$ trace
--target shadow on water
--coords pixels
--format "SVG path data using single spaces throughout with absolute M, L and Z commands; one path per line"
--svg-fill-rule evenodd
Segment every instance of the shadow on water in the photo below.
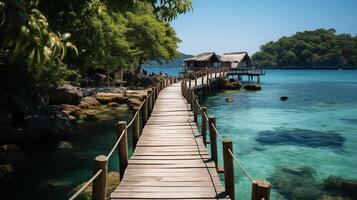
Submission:
M 257 137 L 255 140 L 261 144 L 268 145 L 291 145 L 311 147 L 313 148 L 320 147 L 336 148 L 340 148 L 344 145 L 345 138 L 340 135 L 340 134 L 332 132 L 323 132 L 311 130 L 301 129 L 293 129 L 289 130 L 283 129 L 277 129 L 274 131 L 263 131 L 259 132 Z
M 357 119 L 339 119 L 341 120 L 348 123 L 357 125 Z

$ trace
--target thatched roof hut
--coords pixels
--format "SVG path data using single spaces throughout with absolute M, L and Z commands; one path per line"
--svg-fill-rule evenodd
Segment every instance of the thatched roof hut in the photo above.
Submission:
M 204 52 L 195 56 L 184 60 L 185 62 L 185 66 L 191 69 L 196 69 L 210 67 L 218 67 L 220 61 L 220 57 L 216 54 L 213 52 Z
M 239 68 L 243 68 L 252 67 L 252 62 L 247 52 L 235 52 L 231 53 L 224 53 L 220 60 L 220 66 L 222 67 Z

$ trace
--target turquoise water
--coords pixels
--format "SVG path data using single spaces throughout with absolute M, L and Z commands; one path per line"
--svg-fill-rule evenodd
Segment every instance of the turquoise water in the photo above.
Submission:
M 244 90 L 220 92 L 209 97 L 203 102 L 209 109 L 209 114 L 217 117 L 218 129 L 223 137 L 232 139 L 237 156 L 254 178 L 268 179 L 273 185 L 272 199 L 317 199 L 326 194 L 323 188 L 322 182 L 331 175 L 357 180 L 357 71 L 268 70 L 267 75 L 262 78 L 262 91 L 250 92 Z M 251 187 L 247 179 L 236 166 L 236 196 L 240 199 L 249 199 Z M 232 97 L 234 101 L 230 104 L 225 101 L 226 97 Z M 280 101 L 280 96 L 289 96 L 288 101 Z M 220 147 L 219 155 L 223 154 Z

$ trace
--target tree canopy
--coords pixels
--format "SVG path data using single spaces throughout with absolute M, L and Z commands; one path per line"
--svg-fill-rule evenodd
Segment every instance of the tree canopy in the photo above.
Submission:
M 179 15 L 192 10 L 192 0 L 68 0 L 48 0 L 44 1 L 32 0 L 0 0 L 0 65 L 4 75 L 12 70 L 14 74 L 21 73 L 33 82 L 36 88 L 45 91 L 63 82 L 70 81 L 77 81 L 80 75 L 85 75 L 86 69 L 91 68 L 101 68 L 111 71 L 119 69 L 133 69 L 152 60 L 158 61 L 160 63 L 167 62 L 180 55 L 177 48 L 180 41 L 169 23 Z
M 357 36 L 352 36 L 348 34 L 336 34 L 335 29 L 316 29 L 318 30 L 310 31 L 298 32 L 292 36 L 288 37 L 283 37 L 275 42 L 269 42 L 261 46 L 261 50 L 252 56 L 255 65 L 263 67 L 282 68 L 292 67 L 297 68 L 355 68 L 357 65 Z

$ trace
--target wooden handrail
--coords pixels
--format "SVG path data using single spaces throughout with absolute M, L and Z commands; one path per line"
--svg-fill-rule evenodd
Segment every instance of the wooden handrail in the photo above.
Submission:
M 143 107 L 144 114 L 149 115 L 152 111 L 158 95 L 161 90 L 165 87 L 173 82 L 177 82 L 177 79 L 167 79 L 165 78 L 156 85 L 148 95 L 146 95 L 143 101 L 140 106 L 134 109 L 132 118 L 128 125 L 123 121 L 118 122 L 116 134 L 117 134 L 117 139 L 107 156 L 102 155 L 95 157 L 93 171 L 94 175 L 78 190 L 68 199 L 73 200 L 77 198 L 90 184 L 93 184 L 92 191 L 92 200 L 104 200 L 106 197 L 106 180 L 108 169 L 108 161 L 111 157 L 115 150 L 118 148 L 119 162 L 120 170 L 119 168 L 120 177 L 123 177 L 126 167 L 128 163 L 128 148 L 127 129 L 131 126 L 133 126 L 133 139 L 138 137 L 140 131 L 139 126 L 140 111 Z M 151 100 L 152 106 L 150 110 L 149 104 Z M 134 145 L 136 146 L 136 142 Z
M 228 139 L 224 139 L 219 132 L 216 125 L 216 118 L 213 116 L 208 117 L 207 107 L 202 107 L 199 102 L 196 98 L 195 91 L 195 87 L 191 87 L 191 80 L 189 80 L 189 87 L 187 87 L 187 80 L 183 78 L 181 85 L 181 90 L 184 97 L 187 101 L 194 108 L 194 119 L 196 119 L 196 109 L 201 111 L 201 116 L 202 120 L 201 125 L 201 133 L 203 140 L 204 145 L 206 145 L 207 123 L 208 120 L 209 131 L 210 135 L 211 155 L 212 160 L 215 162 L 217 168 L 218 168 L 217 145 L 217 136 L 222 141 L 224 168 L 225 182 L 225 188 L 231 199 L 235 199 L 234 174 L 234 168 L 233 164 L 234 162 L 238 165 L 240 169 L 245 175 L 252 184 L 252 200 L 263 200 L 261 199 L 270 200 L 270 195 L 271 185 L 268 181 L 264 180 L 254 180 L 247 171 L 242 164 L 235 155 L 233 151 L 233 145 L 232 141 Z M 210 79 L 217 79 L 217 73 L 218 72 L 214 71 L 214 78 L 212 73 L 207 68 L 200 78 L 203 90 L 206 94 L 209 90 Z M 219 69 L 218 74 L 219 78 L 223 77 L 228 74 L 229 69 Z M 195 77 L 195 84 L 197 82 L 197 77 Z M 206 79 L 206 84 L 204 84 L 204 79 Z

